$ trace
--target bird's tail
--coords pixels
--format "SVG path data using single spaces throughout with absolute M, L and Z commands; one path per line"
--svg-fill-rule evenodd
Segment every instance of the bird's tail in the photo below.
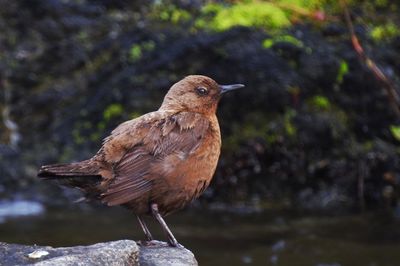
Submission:
M 38 177 L 45 179 L 57 180 L 63 185 L 82 188 L 94 187 L 101 181 L 101 175 L 97 172 L 99 172 L 99 168 L 94 161 L 90 160 L 80 162 L 65 164 L 55 164 L 42 166 L 39 170 Z

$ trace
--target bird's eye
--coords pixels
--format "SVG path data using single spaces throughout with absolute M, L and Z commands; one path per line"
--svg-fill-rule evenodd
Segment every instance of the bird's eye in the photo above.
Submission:
M 198 95 L 203 96 L 208 94 L 208 90 L 204 87 L 200 87 L 196 88 L 196 91 Z

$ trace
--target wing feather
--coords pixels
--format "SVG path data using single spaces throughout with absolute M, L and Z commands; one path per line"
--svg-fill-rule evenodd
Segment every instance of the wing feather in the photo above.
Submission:
M 198 148 L 202 141 L 203 136 L 209 127 L 209 123 L 207 119 L 200 114 L 183 112 L 154 121 L 148 126 L 141 126 L 140 133 L 142 137 L 134 146 L 128 148 L 124 155 L 113 165 L 114 177 L 107 190 L 102 195 L 102 200 L 109 205 L 118 205 L 149 197 L 151 190 L 156 179 L 165 177 L 159 166 L 165 158 L 172 154 L 178 154 L 183 157 L 187 156 Z M 123 130 L 117 130 L 118 138 L 124 138 Z M 128 127 L 123 126 L 127 131 Z

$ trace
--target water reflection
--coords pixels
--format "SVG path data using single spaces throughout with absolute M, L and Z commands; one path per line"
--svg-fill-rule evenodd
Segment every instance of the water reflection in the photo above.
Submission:
M 219 211 L 210 212 L 191 209 L 166 218 L 173 231 L 182 244 L 193 251 L 201 265 L 300 265 L 336 266 L 353 265 L 397 265 L 400 260 L 400 223 L 384 214 L 370 214 L 355 216 L 330 217 L 302 216 L 286 212 L 268 211 L 259 213 L 235 214 Z M 0 241 L 28 244 L 63 246 L 86 244 L 121 239 L 140 239 L 144 238 L 134 216 L 128 211 L 118 208 L 82 208 L 81 204 L 67 209 L 49 208 L 48 212 L 39 216 L 8 219 L 0 225 Z M 148 219 L 151 229 L 158 238 L 165 239 L 157 224 Z

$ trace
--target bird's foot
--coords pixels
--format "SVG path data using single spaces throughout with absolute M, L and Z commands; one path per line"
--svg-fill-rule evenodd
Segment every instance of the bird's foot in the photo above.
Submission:
M 168 245 L 171 247 L 179 248 L 183 249 L 185 247 L 182 245 L 177 242 L 170 242 L 169 240 Z
M 139 246 L 148 247 L 167 247 L 171 245 L 167 243 L 157 240 L 145 240 L 147 241 L 139 240 L 141 241 L 137 241 L 137 243 Z
M 141 241 L 137 241 L 137 243 L 139 246 L 148 247 L 169 247 L 184 248 L 182 245 L 177 242 L 176 243 L 172 243 L 168 242 L 168 243 L 161 241 L 157 240 L 153 240 L 147 241 L 139 240 Z

